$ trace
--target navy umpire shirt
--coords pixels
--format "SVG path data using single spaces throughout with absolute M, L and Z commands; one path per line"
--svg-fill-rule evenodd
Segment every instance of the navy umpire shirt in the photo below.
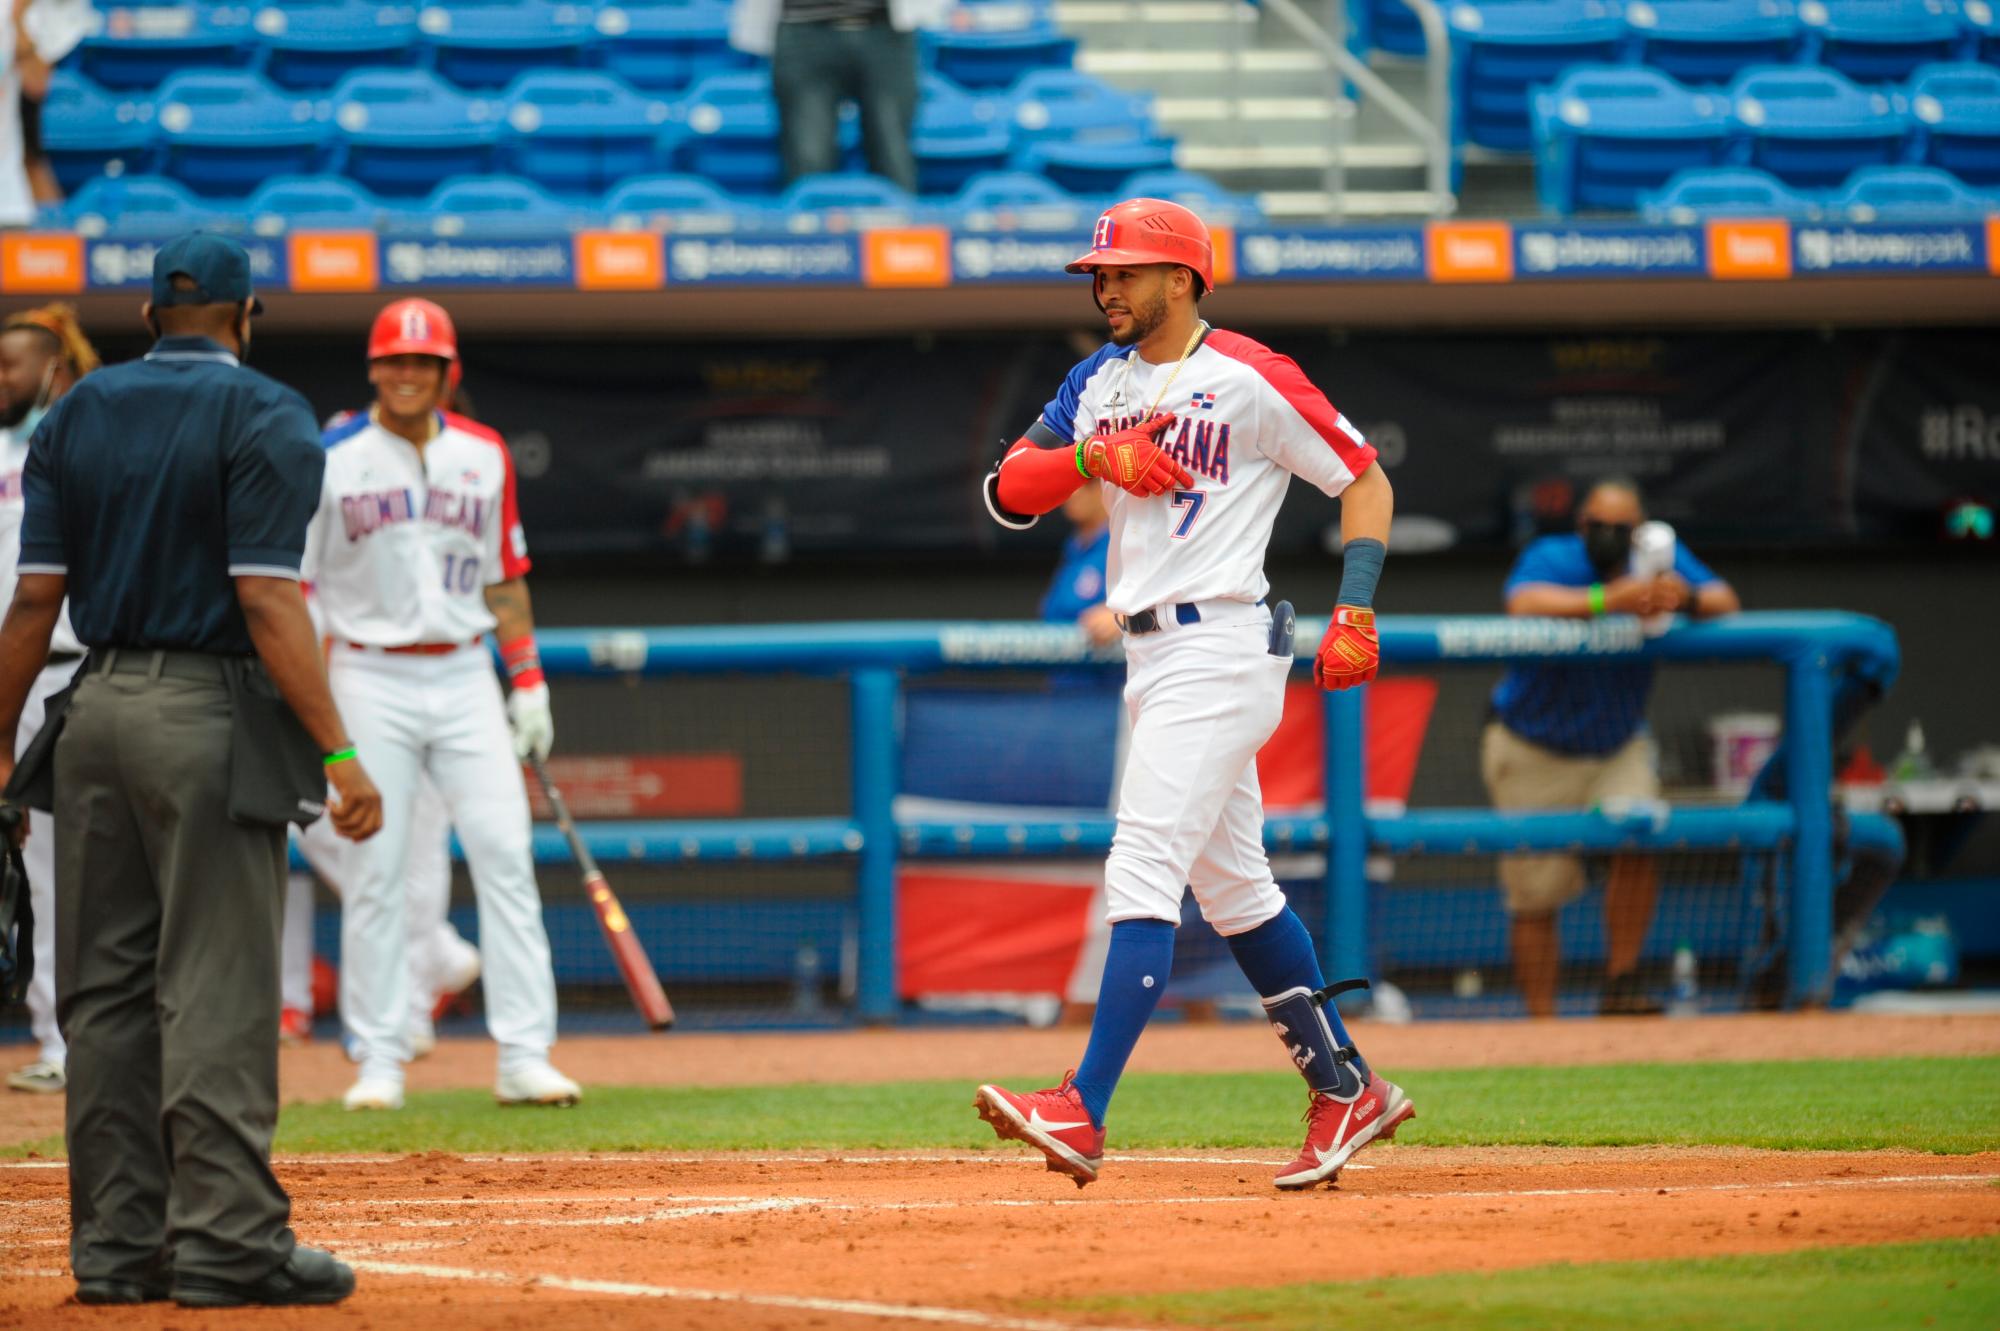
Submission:
M 102 369 L 79 380 L 35 431 L 22 478 L 26 501 L 19 568 L 22 573 L 65 573 L 72 623 L 85 646 L 175 649 L 226 655 L 248 655 L 255 651 L 232 579 L 239 575 L 298 577 L 308 522 L 319 503 L 324 460 L 313 412 L 301 394 L 245 367 L 221 344 L 199 336 L 162 338 L 143 359 Z

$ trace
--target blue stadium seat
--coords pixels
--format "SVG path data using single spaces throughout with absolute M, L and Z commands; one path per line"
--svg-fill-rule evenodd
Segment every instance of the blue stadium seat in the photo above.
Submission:
M 1957 59 L 1965 40 L 1956 10 L 1947 0 L 1804 0 L 1799 11 L 1813 43 L 1807 57 L 1862 84 L 1904 82 L 1920 65 Z
M 375 229 L 381 224 L 386 211 L 383 204 L 351 181 L 332 175 L 278 177 L 267 182 L 250 195 L 242 209 L 256 234 L 276 234 L 289 229 Z
M 417 208 L 406 214 L 437 235 L 496 238 L 545 235 L 553 228 L 574 228 L 590 220 L 592 210 L 556 199 L 532 183 L 510 176 L 458 177 L 440 184 Z
M 1560 217 L 1579 210 L 1631 210 L 1641 192 L 1662 185 L 1679 170 L 1723 164 L 1732 144 L 1727 98 L 1720 93 L 1690 90 L 1656 69 L 1628 66 L 1585 66 L 1566 73 L 1554 86 L 1535 90 L 1532 112 L 1537 141 L 1537 193 L 1543 209 Z
M 607 6 L 596 13 L 594 24 L 597 35 L 595 63 L 641 90 L 679 92 L 710 74 L 751 66 L 752 59 L 729 46 L 729 6 L 699 0 L 695 3 L 648 3 Z
M 1754 217 L 1808 220 L 1818 217 L 1821 209 L 1813 199 L 1790 188 L 1770 173 L 1743 167 L 1699 168 L 1676 174 L 1662 189 L 1642 195 L 1638 203 L 1642 217 L 1651 224 L 1687 225 L 1707 217 Z
M 262 73 L 279 87 L 304 90 L 330 88 L 356 69 L 411 65 L 419 53 L 415 12 L 412 8 L 381 6 L 361 0 L 348 0 L 344 3 L 270 6 L 259 10 L 253 23 L 266 53 Z
M 1979 220 L 1995 210 L 1994 200 L 1972 189 L 1950 172 L 1927 166 L 1868 167 L 1857 171 L 1829 199 L 1830 209 L 1855 221 Z
M 1005 168 L 1013 147 L 1010 118 L 1006 107 L 992 98 L 973 97 L 940 75 L 925 74 L 911 142 L 918 167 L 919 192 L 927 196 L 954 193 L 976 175 Z
M 956 0 L 949 12 L 948 25 L 952 31 L 1015 32 L 1047 26 L 1052 20 L 1053 12 L 1048 0 Z
M 1174 164 L 1172 141 L 1143 139 L 1106 142 L 1086 141 L 1051 141 L 1031 145 L 1019 155 L 1019 165 L 1025 170 L 1038 171 L 1072 194 L 1101 198 L 1113 194 L 1126 179 L 1136 172 L 1171 170 Z
M 1407 57 L 1425 56 L 1425 45 L 1421 25 L 1413 12 L 1400 0 L 1348 0 L 1349 21 L 1354 35 L 1372 48 Z
M 1569 67 L 1581 63 L 1619 63 L 1628 40 L 1624 23 L 1615 8 L 1601 0 L 1504 0 L 1500 3 L 1456 4 L 1449 12 L 1453 43 L 1454 140 L 1496 150 L 1525 151 L 1533 146 L 1528 104 L 1530 87 L 1552 81 Z
M 1228 191 L 1207 176 L 1184 170 L 1148 170 L 1134 173 L 1113 192 L 1120 198 L 1158 198 L 1178 203 L 1193 210 L 1209 225 L 1234 226 L 1253 225 L 1263 221 L 1262 211 L 1254 199 Z
M 156 176 L 128 175 L 93 179 L 59 209 L 63 224 L 89 237 L 132 238 L 162 238 L 200 227 L 227 229 L 237 220 L 227 206 L 197 197 L 178 182 Z
M 2000 70 L 1988 65 L 1967 63 L 1924 66 L 1909 84 L 1909 101 L 1915 128 L 1915 161 L 1947 169 L 1968 183 L 1984 187 L 2000 186 Z
M 582 63 L 585 48 L 593 34 L 588 11 L 578 5 L 546 3 L 542 0 L 518 0 L 514 3 L 448 5 L 427 8 L 419 15 L 419 28 L 430 51 L 435 73 L 466 89 L 504 88 L 520 75 L 536 69 L 574 67 Z
M 1966 30 L 1967 49 L 1962 58 L 2000 65 L 2000 12 L 1990 0 L 1962 0 L 1960 18 Z
M 1743 141 L 1737 152 L 1741 164 L 1763 168 L 1797 188 L 1822 189 L 1837 186 L 1853 171 L 1865 166 L 1892 164 L 1900 159 L 1907 130 L 1907 118 L 1884 93 L 1863 89 L 1832 70 L 1803 66 L 1771 66 L 1744 71 L 1729 87 L 1733 113 Z
M 387 198 L 425 195 L 443 178 L 491 171 L 499 126 L 486 103 L 468 97 L 427 71 L 417 70 L 361 71 L 342 80 L 332 93 L 333 119 L 346 145 L 343 171 L 364 187 Z
M 1805 31 L 1790 0 L 1637 0 L 1625 7 L 1625 20 L 1636 42 L 1639 61 L 1690 85 L 1722 85 L 1747 66 L 1791 62 L 1800 54 Z
M 861 172 L 839 172 L 805 176 L 786 187 L 777 202 L 778 210 L 787 216 L 789 226 L 795 230 L 857 231 L 873 227 L 908 226 L 919 218 L 917 200 L 886 179 Z
M 771 93 L 769 69 L 710 75 L 692 88 L 679 111 L 687 133 L 679 155 L 682 169 L 707 178 L 734 194 L 774 194 L 781 184 L 782 172 L 777 143 L 777 112 Z
M 177 74 L 158 88 L 155 114 L 166 156 L 164 171 L 201 195 L 244 197 L 271 176 L 312 172 L 320 163 L 332 139 L 311 101 L 281 93 L 257 75 L 237 70 L 204 71 Z
M 962 86 L 999 89 L 1014 84 L 1024 74 L 1037 69 L 1068 68 L 1073 62 L 1077 41 L 1064 35 L 1051 23 L 1043 22 L 1012 30 L 988 31 L 950 31 L 924 34 L 921 41 L 932 68 Z
M 1007 93 L 1017 147 L 1055 140 L 1110 142 L 1148 139 L 1154 136 L 1150 97 L 1117 89 L 1090 75 L 1065 69 L 1033 71 L 1021 77 Z
M 106 89 L 150 89 L 177 72 L 199 68 L 240 68 L 249 64 L 255 52 L 255 34 L 247 9 L 204 9 L 191 5 L 109 10 L 98 33 L 84 39 L 76 53 L 77 71 Z
M 1043 176 L 1021 170 L 987 173 L 971 180 L 945 207 L 955 229 L 977 232 L 1062 232 L 1078 234 L 1089 227 L 1099 210 L 1096 204 L 1076 198 Z
M 614 227 L 625 229 L 669 230 L 677 234 L 730 231 L 757 219 L 758 210 L 747 207 L 701 177 L 683 174 L 655 174 L 628 180 L 608 194 L 602 208 Z
M 525 74 L 511 85 L 505 97 L 505 125 L 500 142 L 502 169 L 539 183 L 554 194 L 596 198 L 621 180 L 658 169 L 657 144 L 670 110 L 665 102 L 643 96 L 611 75 L 590 71 L 551 70 Z
M 71 194 L 98 176 L 121 173 L 146 174 L 158 169 L 160 155 L 151 100 L 115 96 L 63 68 L 53 72 L 42 110 L 42 141 L 45 154 L 65 194 Z

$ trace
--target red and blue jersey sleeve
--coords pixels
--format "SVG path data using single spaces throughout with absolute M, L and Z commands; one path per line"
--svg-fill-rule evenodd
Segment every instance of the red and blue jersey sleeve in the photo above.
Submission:
M 503 464 L 503 481 L 501 503 L 501 519 L 497 533 L 498 545 L 497 576 L 492 578 L 493 583 L 509 581 L 526 575 L 532 567 L 519 514 L 515 469 L 510 450 L 499 432 L 482 423 L 456 413 L 446 412 L 444 416 L 447 425 L 488 442 L 497 449 Z
M 1335 497 L 1376 459 L 1376 450 L 1291 359 L 1239 334 L 1218 330 L 1209 335 L 1205 345 L 1253 371 L 1265 386 L 1265 414 L 1258 433 L 1257 445 L 1270 459 Z

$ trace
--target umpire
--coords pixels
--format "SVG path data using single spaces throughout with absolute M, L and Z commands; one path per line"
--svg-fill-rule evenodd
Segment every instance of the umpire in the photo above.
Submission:
M 223 237 L 193 232 L 158 251 L 145 318 L 159 339 L 144 359 L 99 371 L 63 398 L 34 434 L 23 480 L 26 497 L 19 585 L 0 631 L 0 775 L 12 776 L 16 722 L 66 593 L 87 660 L 70 703 L 54 748 L 58 1015 L 71 1049 L 66 1124 L 70 1162 L 73 1272 L 86 1305 L 173 1300 L 194 1307 L 338 1302 L 354 1289 L 354 1273 L 324 1251 L 295 1244 L 287 1197 L 268 1164 L 277 1106 L 278 939 L 285 870 L 285 831 L 244 814 L 241 722 L 247 686 L 275 686 L 324 758 L 335 828 L 358 840 L 380 827 L 380 797 L 359 764 L 334 706 L 297 579 L 307 524 L 318 502 L 323 461 L 312 413 L 301 395 L 241 366 L 257 302 L 244 249 Z M 299 736 L 306 779 L 317 787 L 310 750 Z M 23 784 L 37 761 L 34 748 L 23 759 Z

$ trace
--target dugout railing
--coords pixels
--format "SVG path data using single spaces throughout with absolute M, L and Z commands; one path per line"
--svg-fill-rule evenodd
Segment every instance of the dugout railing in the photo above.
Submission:
M 1370 857 L 1437 853 L 1461 855 L 1546 850 L 1649 853 L 1709 851 L 1762 857 L 1782 886 L 1781 938 L 1790 1003 L 1814 1002 L 1829 990 L 1836 832 L 1832 804 L 1835 695 L 1844 680 L 1858 678 L 1885 689 L 1899 668 L 1895 635 L 1879 620 L 1838 612 L 1772 612 L 1702 624 L 1680 623 L 1655 638 L 1624 616 L 1586 622 L 1498 617 L 1383 617 L 1380 624 L 1385 670 L 1536 661 L 1766 663 L 1782 673 L 1784 797 L 1723 805 L 1504 814 L 1485 807 L 1370 808 L 1363 791 L 1364 709 L 1360 690 L 1324 696 L 1324 805 L 1308 813 L 1270 816 L 1265 837 L 1274 855 L 1310 852 L 1324 862 L 1319 933 L 1330 973 L 1363 976 L 1378 971 L 1372 943 Z M 605 865 L 838 862 L 852 866 L 856 1014 L 867 1022 L 893 1021 L 900 1009 L 896 947 L 898 861 L 1102 856 L 1114 826 L 1109 815 L 897 818 L 896 807 L 904 682 L 931 676 L 1120 667 L 1117 652 L 1094 650 L 1078 630 L 1044 624 L 899 622 L 690 628 L 551 630 L 541 634 L 544 667 L 553 677 L 761 676 L 844 680 L 848 699 L 850 807 L 845 816 L 594 822 L 582 829 L 593 852 Z M 553 827 L 537 826 L 534 849 L 541 864 L 567 863 L 569 851 Z M 1300 620 L 1297 640 L 1302 672 L 1323 629 L 1323 621 Z M 1894 840 L 1894 826 L 1857 814 L 1852 836 Z

